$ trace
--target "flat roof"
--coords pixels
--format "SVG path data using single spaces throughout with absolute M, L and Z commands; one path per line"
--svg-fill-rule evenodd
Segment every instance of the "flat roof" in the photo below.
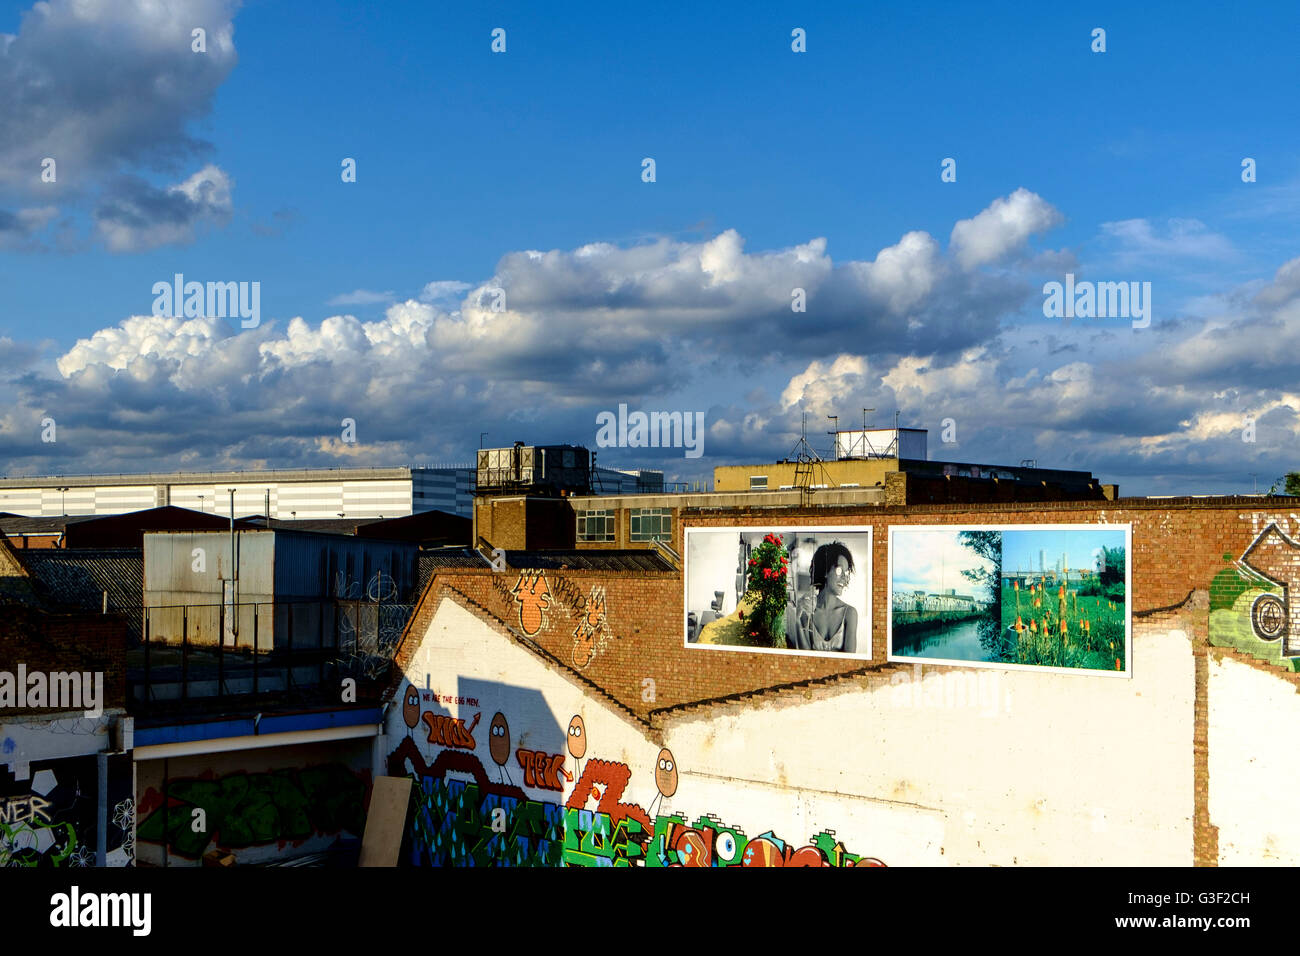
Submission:
M 0 477 L 0 488 L 47 488 L 51 489 L 113 485 L 206 484 L 213 483 L 254 484 L 265 481 L 282 482 L 299 482 L 406 478 L 418 473 L 430 471 L 474 470 L 474 465 L 459 466 L 340 468 L 154 473 Z

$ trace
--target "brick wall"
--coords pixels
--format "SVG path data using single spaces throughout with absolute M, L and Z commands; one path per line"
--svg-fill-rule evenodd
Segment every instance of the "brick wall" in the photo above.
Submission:
M 1133 499 L 1119 502 L 1054 502 L 983 506 L 961 505 L 807 511 L 739 510 L 688 515 L 678 524 L 683 527 L 716 527 L 740 524 L 793 525 L 867 525 L 873 528 L 871 662 L 713 651 L 684 646 L 684 594 L 680 573 L 626 575 L 618 572 L 546 572 L 547 586 L 553 591 L 566 586 L 586 598 L 595 585 L 606 588 L 608 625 L 615 635 L 580 671 L 642 714 L 655 708 L 882 667 L 887 656 L 888 576 L 888 530 L 891 525 L 974 525 L 1084 523 L 1132 524 L 1132 609 L 1138 615 L 1181 605 L 1193 591 L 1208 589 L 1212 577 L 1225 566 L 1224 553 L 1237 558 L 1257 533 L 1247 513 L 1268 511 L 1258 500 L 1248 499 L 1229 504 L 1169 504 Z M 429 585 L 447 584 L 519 630 L 520 604 L 510 592 L 518 582 L 519 572 L 494 573 L 486 568 L 439 573 Z M 573 665 L 577 611 L 553 599 L 545 625 L 533 639 L 556 657 Z M 1190 615 L 1185 624 L 1199 640 L 1207 636 L 1204 612 Z M 657 703 L 641 701 L 641 681 L 647 677 L 655 679 Z M 421 633 L 435 608 L 421 607 L 409 633 Z
M 576 522 L 572 507 L 567 499 L 531 498 L 480 498 L 475 501 L 476 534 L 489 542 L 494 547 L 511 550 L 570 549 L 575 546 Z
M 105 709 L 125 707 L 126 693 L 126 650 L 128 635 L 126 622 L 115 615 L 57 614 L 30 607 L 7 605 L 0 607 L 0 670 L 15 672 L 19 663 L 25 664 L 28 672 L 104 672 L 104 699 L 102 704 Z M 23 709 L 4 709 L 3 716 L 27 716 L 51 712 L 47 708 L 43 710 Z

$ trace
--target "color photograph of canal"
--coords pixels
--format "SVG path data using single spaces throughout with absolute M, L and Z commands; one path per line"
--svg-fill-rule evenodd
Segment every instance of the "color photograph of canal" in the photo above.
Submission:
M 950 528 L 911 529 L 891 528 L 891 582 L 890 659 L 924 658 L 948 661 L 991 662 L 1000 660 L 997 641 L 1001 618 L 998 582 L 1001 565 L 1001 532 Z
M 1096 672 L 1127 677 L 1130 646 L 1127 560 L 1130 530 L 1128 525 L 1064 525 L 1060 526 L 946 527 L 898 527 L 890 531 L 890 608 L 888 642 L 890 661 L 923 660 L 963 665 Z

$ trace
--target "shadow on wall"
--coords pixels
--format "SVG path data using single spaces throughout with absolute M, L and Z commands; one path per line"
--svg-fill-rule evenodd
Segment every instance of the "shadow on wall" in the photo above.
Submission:
M 881 861 L 849 852 L 831 831 L 818 834 L 806 845 L 790 844 L 769 830 L 753 838 L 706 812 L 689 824 L 682 814 L 654 814 L 655 808 L 676 794 L 681 780 L 674 755 L 665 747 L 657 751 L 653 775 L 655 794 L 647 809 L 630 799 L 633 789 L 650 781 L 635 781 L 627 763 L 598 758 L 599 742 L 589 742 L 586 720 L 581 714 L 569 715 L 564 731 L 540 691 L 488 681 L 461 679 L 454 694 L 402 682 L 397 702 L 400 725 L 389 724 L 389 736 L 396 743 L 388 758 L 388 775 L 413 777 L 412 800 L 401 856 L 406 865 L 424 866 L 882 866 Z M 593 719 L 604 704 L 587 707 Z

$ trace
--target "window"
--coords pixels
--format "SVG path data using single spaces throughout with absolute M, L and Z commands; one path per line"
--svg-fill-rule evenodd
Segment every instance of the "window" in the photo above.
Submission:
M 750 476 L 750 490 L 767 490 L 768 486 L 768 479 L 766 475 L 761 476 Z
M 662 508 L 660 509 L 631 509 L 631 523 L 630 540 L 644 542 L 658 538 L 668 542 L 672 537 L 672 513 L 670 509 Z
M 610 510 L 599 510 L 597 511 L 579 512 L 577 516 L 577 540 L 584 542 L 615 542 L 615 523 L 614 512 Z

